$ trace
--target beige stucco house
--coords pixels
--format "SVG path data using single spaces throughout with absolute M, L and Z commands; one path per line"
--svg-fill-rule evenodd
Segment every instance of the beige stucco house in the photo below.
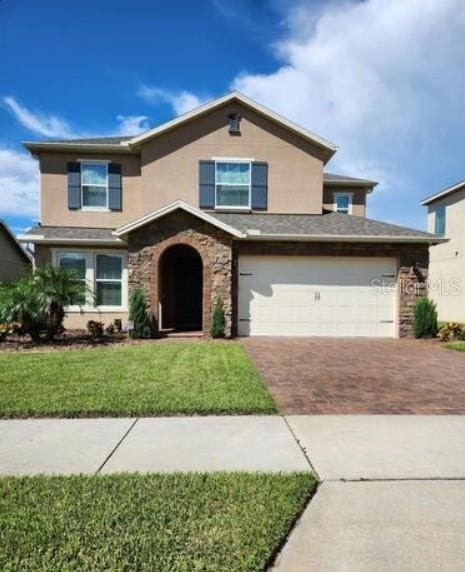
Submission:
M 152 315 L 159 332 L 183 330 L 209 331 L 212 309 L 217 297 L 225 302 L 228 335 L 404 336 L 411 332 L 413 298 L 425 292 L 429 245 L 442 240 L 434 235 L 365 218 L 366 198 L 376 185 L 373 181 L 329 173 L 324 169 L 336 151 L 336 146 L 235 91 L 135 137 L 119 137 L 53 141 L 25 142 L 26 148 L 39 160 L 41 176 L 41 224 L 21 239 L 35 244 L 36 264 L 48 262 L 76 269 L 90 290 L 68 313 L 67 327 L 81 326 L 91 317 L 107 322 L 115 318 L 126 319 L 130 289 L 141 287 L 147 294 Z
M 26 274 L 31 267 L 32 259 L 30 255 L 21 245 L 16 239 L 13 233 L 8 226 L 6 222 L 0 219 L 0 282 L 5 284 L 13 282 Z
M 465 322 L 465 234 L 464 230 L 465 210 L 465 181 L 461 181 L 423 200 L 421 204 L 428 207 L 428 230 L 443 236 L 449 240 L 430 247 L 430 296 L 437 304 L 439 319 L 445 321 L 456 321 Z

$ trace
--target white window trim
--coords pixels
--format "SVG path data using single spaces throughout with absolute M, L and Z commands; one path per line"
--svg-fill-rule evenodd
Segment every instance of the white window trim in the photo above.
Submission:
M 333 195 L 333 208 L 334 212 L 343 212 L 337 210 L 337 199 L 340 197 L 348 197 L 349 201 L 348 208 L 348 212 L 346 213 L 341 213 L 344 214 L 352 214 L 353 194 L 354 193 L 346 192 L 334 192 Z
M 224 210 L 228 211 L 232 210 L 243 211 L 251 211 L 252 189 L 252 163 L 254 159 L 244 158 L 220 157 L 215 157 L 211 159 L 215 162 L 215 210 Z M 218 205 L 217 202 L 217 163 L 241 163 L 249 165 L 249 183 L 248 204 L 243 206 Z M 228 183 L 220 183 L 224 186 L 228 186 Z M 238 186 L 236 185 L 229 185 L 232 186 Z
M 100 211 L 109 212 L 109 192 L 108 169 L 108 164 L 111 162 L 107 160 L 81 160 L 80 163 L 81 164 L 80 168 L 81 172 L 80 176 L 81 194 L 81 211 Z M 93 165 L 91 164 L 100 165 L 106 165 L 106 185 L 97 184 L 95 185 L 84 185 L 83 182 L 82 169 L 83 165 Z M 84 186 L 88 186 L 105 187 L 106 191 L 106 205 L 101 207 L 89 206 L 84 206 Z
M 68 253 L 84 253 L 86 256 L 86 303 L 81 307 L 73 305 L 66 308 L 66 311 L 70 313 L 93 312 L 99 312 L 103 313 L 108 312 L 128 312 L 128 280 L 127 257 L 127 252 L 110 249 L 91 249 L 93 250 L 78 248 L 52 248 L 52 259 L 55 266 L 59 265 L 60 255 Z M 122 276 L 121 280 L 122 288 L 122 301 L 121 306 L 104 306 L 106 305 L 97 306 L 94 302 L 96 299 L 96 258 L 98 254 L 106 254 L 122 257 Z

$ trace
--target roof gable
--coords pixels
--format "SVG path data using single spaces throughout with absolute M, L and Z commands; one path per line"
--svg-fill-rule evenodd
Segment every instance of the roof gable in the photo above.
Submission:
M 239 231 L 235 228 L 225 223 L 203 211 L 181 200 L 177 200 L 162 208 L 152 212 L 140 218 L 119 227 L 112 233 L 117 237 L 122 237 L 137 229 L 180 209 L 218 228 L 238 238 L 243 238 L 243 233 Z
M 289 120 L 258 103 L 238 91 L 234 91 L 223 96 L 206 103 L 194 109 L 133 138 L 122 143 L 130 148 L 134 148 L 146 142 L 178 127 L 203 116 L 218 108 L 230 103 L 236 102 L 294 133 L 325 151 L 328 155 L 328 160 L 335 152 L 337 148 L 334 144 Z

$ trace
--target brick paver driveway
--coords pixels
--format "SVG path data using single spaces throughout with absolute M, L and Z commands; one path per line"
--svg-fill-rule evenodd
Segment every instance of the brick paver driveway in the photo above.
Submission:
M 250 354 L 277 403 L 281 413 L 290 414 L 445 414 L 465 414 L 465 353 L 443 349 L 436 342 L 411 340 L 387 340 L 308 338 L 244 338 L 242 342 Z

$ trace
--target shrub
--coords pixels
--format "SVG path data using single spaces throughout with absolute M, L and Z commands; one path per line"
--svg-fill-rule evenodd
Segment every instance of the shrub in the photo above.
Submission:
M 211 325 L 210 332 L 212 338 L 219 338 L 224 337 L 225 333 L 225 319 L 224 304 L 222 298 L 217 298 L 216 301 L 213 312 Z
M 82 294 L 82 283 L 77 282 L 75 272 L 48 265 L 38 269 L 6 288 L 2 287 L 0 297 L 0 321 L 9 323 L 13 322 L 20 323 L 23 333 L 28 334 L 34 342 L 47 341 L 52 340 L 63 331 L 63 321 L 65 314 L 65 307 L 75 302 Z
M 89 320 L 87 323 L 87 329 L 89 333 L 93 337 L 100 337 L 103 335 L 104 331 L 104 325 L 102 322 L 93 320 Z
M 416 338 L 429 338 L 436 337 L 438 330 L 437 312 L 435 303 L 426 297 L 422 297 L 417 300 L 414 307 L 414 334 Z
M 113 323 L 114 325 L 114 331 L 117 333 L 121 333 L 122 329 L 122 320 L 120 319 L 115 319 Z
M 139 289 L 135 289 L 131 294 L 130 299 L 130 304 L 129 319 L 132 323 L 132 329 L 129 330 L 129 337 L 136 339 L 146 339 L 152 337 L 152 327 L 147 307 L 146 297 L 143 291 Z
M 456 322 L 446 322 L 448 323 L 443 323 L 439 329 L 439 337 L 441 341 L 446 342 L 454 340 L 465 340 L 465 327 L 463 324 Z

